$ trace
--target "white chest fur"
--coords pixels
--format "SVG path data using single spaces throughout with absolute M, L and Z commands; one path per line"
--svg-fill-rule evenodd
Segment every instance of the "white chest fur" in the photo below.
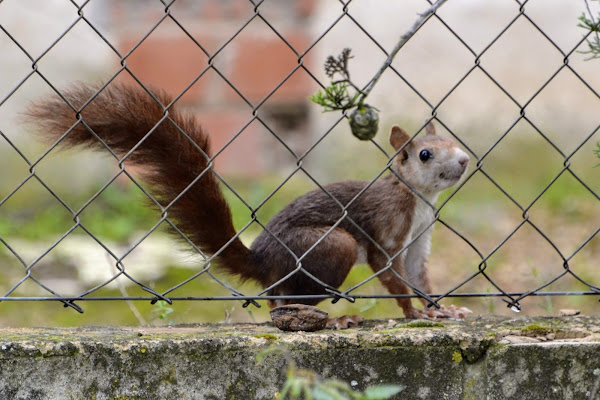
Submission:
M 410 244 L 404 253 L 404 266 L 408 281 L 413 283 L 419 286 L 419 277 L 430 253 L 430 249 L 431 233 L 433 229 L 434 211 L 431 206 L 419 198 L 417 198 L 410 231 L 406 239 L 405 245 Z M 437 195 L 427 199 L 434 206 L 437 199 Z
M 432 227 L 430 226 L 434 219 L 434 212 L 432 208 L 420 198 L 415 197 L 416 205 L 410 214 L 411 225 L 408 231 L 403 230 L 407 216 L 404 214 L 397 215 L 395 219 L 390 220 L 390 224 L 381 243 L 383 248 L 387 251 L 389 256 L 394 256 L 397 252 L 402 250 L 405 246 L 409 245 L 408 249 L 403 250 L 401 255 L 402 259 L 406 258 L 409 249 L 418 247 L 426 243 L 426 247 L 418 251 L 424 251 L 429 255 L 429 238 L 431 234 Z M 437 194 L 435 197 L 427 200 L 433 205 L 437 198 Z M 421 244 L 413 243 L 413 238 Z
M 430 233 L 431 229 L 430 226 L 434 219 L 434 211 L 432 207 L 420 198 L 416 197 L 416 203 L 412 218 L 411 230 L 409 234 L 412 238 L 419 235 L 423 231 L 427 229 Z M 437 199 L 437 194 L 431 198 L 426 198 L 430 204 L 434 206 Z

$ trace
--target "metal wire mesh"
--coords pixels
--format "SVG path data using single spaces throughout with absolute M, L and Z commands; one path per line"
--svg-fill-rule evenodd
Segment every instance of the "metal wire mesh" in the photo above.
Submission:
M 354 24 L 385 57 L 389 55 L 386 47 L 377 41 L 359 21 L 351 10 L 352 1 L 339 1 L 339 14 L 326 28 L 310 39 L 312 43 L 302 50 L 293 44 L 272 22 L 269 16 L 270 2 L 250 0 L 252 14 L 222 45 L 211 51 L 172 11 L 176 1 L 162 1 L 162 17 L 148 29 L 147 33 L 125 52 L 119 50 L 110 37 L 85 16 L 89 2 L 71 1 L 72 23 L 42 52 L 31 52 L 8 29 L 0 24 L 0 30 L 30 61 L 31 67 L 0 101 L 0 109 L 34 77 L 40 78 L 56 93 L 61 96 L 61 87 L 47 77 L 40 65 L 46 55 L 77 26 L 84 25 L 92 29 L 120 60 L 120 66 L 104 83 L 99 92 L 120 76 L 126 75 L 153 96 L 152 92 L 128 65 L 128 60 L 156 29 L 167 21 L 173 23 L 206 56 L 206 65 L 199 66 L 194 79 L 176 96 L 171 104 L 163 104 L 164 120 L 171 120 L 169 110 L 207 74 L 217 74 L 222 80 L 249 109 L 247 121 L 210 159 L 209 168 L 200 174 L 214 173 L 223 185 L 248 209 L 249 220 L 239 231 L 237 237 L 256 224 L 267 231 L 266 221 L 257 216 L 263 207 L 291 180 L 300 175 L 328 194 L 339 206 L 341 218 L 304 255 L 297 255 L 282 242 L 279 242 L 296 261 L 297 269 L 269 287 L 250 293 L 228 282 L 215 273 L 211 263 L 220 253 L 205 255 L 169 219 L 169 210 L 173 204 L 161 205 L 125 165 L 135 148 L 123 157 L 106 148 L 118 164 L 118 172 L 80 207 L 75 209 L 57 193 L 39 174 L 42 164 L 61 143 L 55 143 L 37 157 L 27 156 L 21 145 L 4 132 L 0 132 L 5 150 L 15 153 L 27 164 L 28 174 L 0 202 L 0 209 L 29 182 L 38 182 L 55 201 L 59 202 L 74 222 L 62 235 L 31 260 L 21 255 L 10 236 L 0 238 L 5 254 L 22 266 L 22 277 L 1 294 L 0 301 L 56 301 L 83 313 L 82 302 L 93 300 L 163 300 L 169 302 L 180 300 L 242 300 L 245 306 L 250 304 L 259 305 L 259 300 L 275 300 L 289 297 L 268 295 L 269 291 L 296 273 L 304 273 L 326 287 L 327 295 L 292 296 L 296 300 L 312 298 L 355 301 L 366 298 L 422 297 L 435 304 L 444 297 L 500 297 L 513 309 L 518 310 L 523 299 L 529 296 L 582 295 L 600 295 L 598 283 L 576 273 L 572 267 L 572 260 L 595 239 L 600 231 L 600 217 L 595 220 L 596 228 L 572 251 L 567 252 L 546 234 L 544 228 L 530 218 L 530 211 L 561 177 L 568 176 L 575 179 L 583 190 L 595 199 L 595 214 L 600 215 L 600 194 L 571 167 L 571 160 L 585 146 L 589 146 L 600 129 L 600 124 L 594 129 L 569 152 L 562 150 L 527 113 L 528 107 L 561 72 L 567 71 L 580 83 L 584 85 L 595 100 L 600 100 L 599 92 L 571 65 L 570 60 L 588 37 L 583 35 L 579 42 L 567 50 L 560 46 L 528 15 L 527 8 L 530 1 L 515 1 L 514 16 L 504 27 L 481 51 L 477 51 L 461 38 L 452 24 L 436 13 L 423 26 L 435 20 L 444 27 L 446 34 L 455 38 L 470 55 L 472 64 L 437 102 L 421 92 L 394 64 L 385 72 L 395 76 L 429 107 L 431 115 L 414 134 L 420 133 L 429 121 L 433 121 L 451 134 L 472 157 L 474 165 L 458 187 L 435 207 L 435 219 L 431 225 L 442 226 L 476 253 L 478 264 L 466 266 L 470 276 L 440 293 L 429 294 L 421 292 L 392 268 L 392 262 L 420 237 L 415 237 L 397 254 L 387 254 L 374 239 L 369 239 L 387 258 L 387 267 L 343 290 L 329 286 L 302 268 L 302 260 L 344 220 L 362 231 L 361 227 L 349 218 L 347 210 L 376 180 L 389 171 L 393 156 L 376 141 L 364 145 L 373 145 L 390 161 L 349 204 L 341 204 L 305 165 L 305 161 L 326 138 L 345 124 L 346 116 L 343 112 L 325 129 L 319 132 L 312 144 L 299 152 L 288 143 L 281 129 L 275 129 L 263 111 L 265 106 L 296 73 L 305 73 L 322 88 L 326 86 L 318 71 L 306 62 L 307 55 L 342 21 Z M 236 141 L 251 124 L 260 124 L 293 158 L 295 165 L 256 206 L 246 200 L 227 179 L 213 169 L 214 161 Z M 440 107 L 474 73 L 481 73 L 520 110 L 519 115 L 485 151 L 474 150 L 437 112 Z M 279 83 L 258 99 L 250 98 L 235 84 L 215 61 L 253 21 L 262 21 L 298 60 Z M 563 59 L 563 63 L 548 77 L 530 97 L 520 101 L 482 64 L 481 59 L 517 23 L 527 23 L 543 37 Z M 486 168 L 486 160 L 501 145 L 514 127 L 525 122 L 550 146 L 551 152 L 561 158 L 562 167 L 529 202 L 518 201 Z M 475 242 L 439 214 L 473 178 L 482 175 L 520 212 L 522 219 L 491 251 L 480 249 Z M 126 249 L 116 251 L 83 222 L 81 216 L 114 182 L 126 176 L 161 213 L 160 219 Z M 38 264 L 75 231 L 83 232 L 108 254 L 115 269 L 109 278 L 75 295 L 64 295 L 37 276 Z M 524 227 L 532 228 L 549 245 L 562 261 L 562 271 L 551 278 L 523 291 L 505 290 L 488 271 L 488 261 Z M 201 258 L 196 272 L 175 285 L 164 290 L 156 290 L 129 272 L 126 266 L 130 254 L 140 247 L 156 230 L 166 225 L 173 229 Z M 385 294 L 361 294 L 359 289 L 387 270 L 392 272 L 413 290 L 414 294 L 399 295 Z M 178 295 L 178 290 L 199 278 L 207 276 L 222 287 L 224 295 Z M 123 276 L 146 293 L 136 295 L 104 296 L 100 290 Z M 574 291 L 545 289 L 566 276 L 574 278 L 588 289 Z M 492 291 L 472 293 L 461 290 L 471 282 L 482 277 L 493 287 Z M 39 295 L 24 295 L 19 291 L 28 283 L 32 283 L 44 292 Z

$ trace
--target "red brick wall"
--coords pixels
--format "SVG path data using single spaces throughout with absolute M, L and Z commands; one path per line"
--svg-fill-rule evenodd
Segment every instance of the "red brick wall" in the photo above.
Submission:
M 312 44 L 308 29 L 315 2 L 283 0 L 266 4 L 259 8 L 261 14 L 285 38 L 295 51 L 282 40 L 259 17 L 255 17 L 254 7 L 248 0 L 220 0 L 186 1 L 176 1 L 169 11 L 189 35 L 167 16 L 145 40 L 138 45 L 142 39 L 165 15 L 164 8 L 141 1 L 115 2 L 111 9 L 112 29 L 118 39 L 118 50 L 124 55 L 131 52 L 126 58 L 127 68 L 144 84 L 162 88 L 177 97 L 204 71 L 203 75 L 178 100 L 178 106 L 188 109 L 196 115 L 212 135 L 213 152 L 217 152 L 253 118 L 253 108 L 259 105 L 298 65 L 297 53 L 301 54 Z M 255 120 L 216 159 L 217 170 L 226 173 L 253 175 L 274 167 L 265 143 L 273 141 L 272 134 Z M 268 119 L 274 110 L 306 106 L 307 98 L 314 90 L 311 77 L 300 68 L 258 109 L 258 114 L 273 130 L 278 128 Z M 248 20 L 252 20 L 237 36 L 221 49 Z M 310 66 L 312 60 L 307 56 L 303 58 L 303 65 Z M 211 68 L 205 71 L 211 59 L 218 72 Z M 125 71 L 119 78 L 133 80 Z M 306 135 L 301 126 L 295 135 Z M 239 96 L 226 80 L 244 96 Z

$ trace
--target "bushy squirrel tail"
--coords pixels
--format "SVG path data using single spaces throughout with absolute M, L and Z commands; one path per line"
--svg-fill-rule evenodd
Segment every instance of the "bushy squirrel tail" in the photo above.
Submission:
M 125 162 L 139 165 L 142 178 L 152 185 L 151 192 L 167 210 L 168 218 L 201 250 L 209 254 L 220 252 L 217 257 L 218 265 L 243 279 L 260 279 L 259 269 L 253 264 L 251 252 L 235 235 L 230 209 L 221 191 L 216 177 L 212 171 L 210 162 L 209 138 L 193 117 L 181 113 L 171 104 L 172 98 L 162 91 L 152 91 L 154 98 L 142 88 L 113 82 L 105 88 L 80 84 L 74 85 L 59 94 L 54 94 L 31 105 L 25 113 L 25 119 L 35 124 L 44 140 L 59 141 L 61 146 L 90 148 L 96 150 L 109 148 L 120 158 L 127 156 Z

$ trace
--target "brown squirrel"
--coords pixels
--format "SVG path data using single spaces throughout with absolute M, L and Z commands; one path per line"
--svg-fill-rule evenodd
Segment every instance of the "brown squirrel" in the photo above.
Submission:
M 172 98 L 160 90 L 153 93 L 159 103 L 142 88 L 118 83 L 112 83 L 101 91 L 96 86 L 76 85 L 58 95 L 53 95 L 31 105 L 26 113 L 27 118 L 38 126 L 40 134 L 51 141 L 61 140 L 61 145 L 86 147 L 98 150 L 109 148 L 121 158 L 135 148 L 126 161 L 139 165 L 142 177 L 152 185 L 154 195 L 165 206 L 177 199 L 168 209 L 168 215 L 198 248 L 209 254 L 218 253 L 217 261 L 221 268 L 244 279 L 254 280 L 267 288 L 281 281 L 269 291 L 269 295 L 317 295 L 328 294 L 323 285 L 312 278 L 309 274 L 333 288 L 338 288 L 344 281 L 353 265 L 367 262 L 391 294 L 408 294 L 411 290 L 396 274 L 424 293 L 432 293 L 426 264 L 430 249 L 431 222 L 435 219 L 433 209 L 423 198 L 433 205 L 441 191 L 457 183 L 467 168 L 469 158 L 453 140 L 436 135 L 433 123 L 427 126 L 425 135 L 409 142 L 410 136 L 396 125 L 391 130 L 390 143 L 398 153 L 391 168 L 396 172 L 388 174 L 365 189 L 369 182 L 345 181 L 324 186 L 329 194 L 320 189 L 309 192 L 287 205 L 267 224 L 267 228 L 254 241 L 249 249 L 237 238 L 230 210 L 211 169 L 209 137 L 192 116 L 182 114 L 171 104 Z M 447 317 L 464 318 L 469 309 L 452 307 L 435 309 L 423 297 L 424 310 L 413 307 L 410 298 L 398 298 L 397 302 L 407 318 Z M 304 299 L 293 301 L 269 301 L 271 307 L 296 302 L 314 305 L 321 299 Z M 419 235 L 401 255 L 395 255 Z M 298 257 L 304 271 L 298 270 Z M 404 182 L 419 192 L 419 197 Z

